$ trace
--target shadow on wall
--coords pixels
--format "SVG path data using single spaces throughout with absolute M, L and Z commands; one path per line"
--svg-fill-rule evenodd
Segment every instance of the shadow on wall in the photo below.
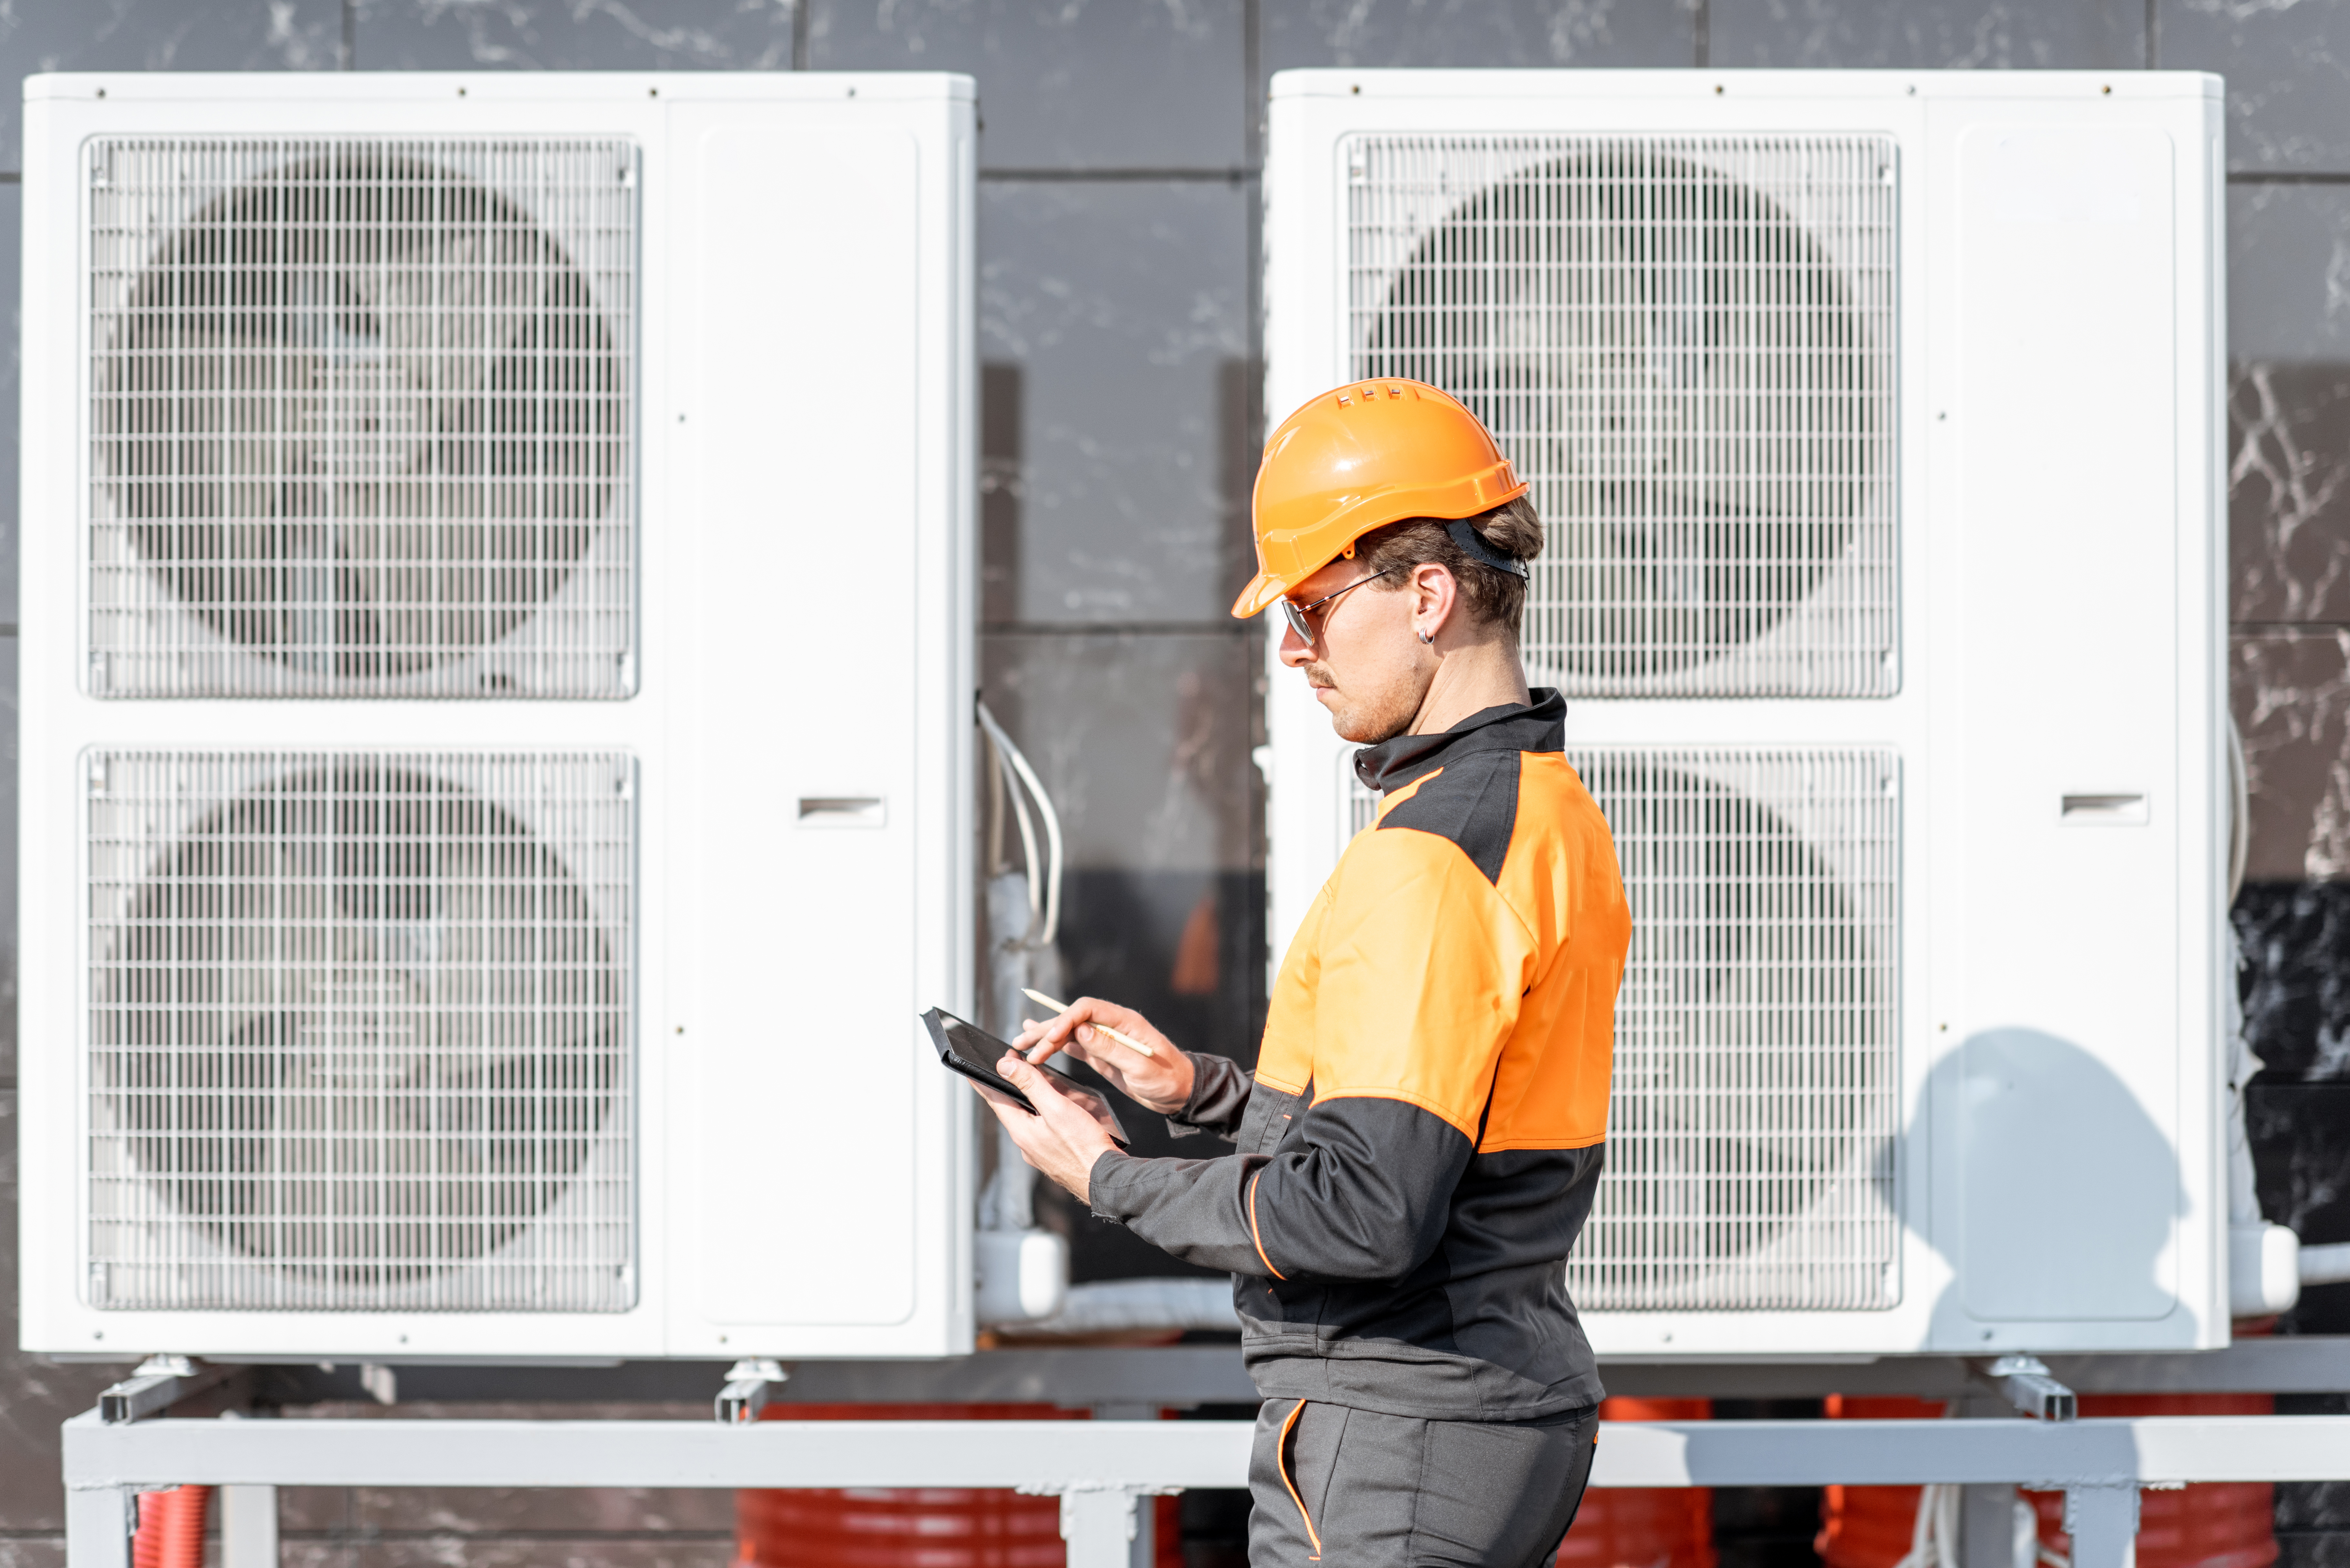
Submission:
M 1930 1147 L 1960 1193 L 1956 1216 L 1934 1215 L 1935 1231 L 1958 1251 L 1949 1259 L 1958 1280 L 1934 1306 L 1932 1333 L 1939 1343 L 1996 1342 L 1993 1324 L 2098 1320 L 2152 1321 L 2178 1308 L 2172 1246 L 2183 1198 L 2172 1145 L 2123 1081 L 2092 1054 L 2062 1038 L 2025 1027 L 1989 1029 L 1969 1036 L 1933 1070 L 1921 1111 L 1942 1135 Z

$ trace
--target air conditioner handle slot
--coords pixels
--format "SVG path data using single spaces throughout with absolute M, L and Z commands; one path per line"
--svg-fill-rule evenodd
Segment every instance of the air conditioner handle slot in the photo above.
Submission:
M 2142 794 L 2067 794 L 2062 796 L 2060 820 L 2066 825 L 2102 826 L 2146 825 L 2149 819 L 2147 797 Z
M 886 826 L 886 802 L 883 796 L 803 795 L 797 798 L 796 819 L 799 826 L 810 828 L 862 827 L 878 828 Z

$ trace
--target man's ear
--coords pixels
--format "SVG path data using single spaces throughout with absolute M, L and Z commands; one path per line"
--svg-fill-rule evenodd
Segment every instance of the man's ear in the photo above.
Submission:
M 1414 568 L 1410 581 L 1415 598 L 1414 621 L 1417 628 L 1424 631 L 1432 639 L 1447 625 L 1458 604 L 1458 584 L 1450 570 L 1440 563 L 1421 563 Z

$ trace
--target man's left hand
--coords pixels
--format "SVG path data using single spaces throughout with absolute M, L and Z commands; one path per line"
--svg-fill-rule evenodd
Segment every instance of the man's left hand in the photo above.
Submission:
M 1108 1130 L 1109 1114 L 1106 1101 L 1086 1090 L 1071 1095 L 1015 1053 L 1007 1053 L 996 1064 L 997 1073 L 1020 1088 L 1038 1109 L 1034 1116 L 997 1091 L 974 1084 L 1030 1165 L 1085 1202 L 1089 1202 L 1090 1172 L 1103 1152 L 1118 1147 Z

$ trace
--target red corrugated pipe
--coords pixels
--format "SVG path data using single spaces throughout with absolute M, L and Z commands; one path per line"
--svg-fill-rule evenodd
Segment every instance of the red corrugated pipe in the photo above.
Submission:
M 1586 1491 L 1578 1511 L 1556 1557 L 1556 1568 L 1716 1568 L 1710 1489 L 1700 1488 L 1595 1489 Z M 1606 1421 L 1699 1420 L 1711 1418 L 1711 1401 L 1703 1398 L 1618 1398 L 1604 1400 L 1599 1413 Z
M 207 1512 L 213 1489 L 206 1486 L 184 1486 L 166 1490 L 142 1493 L 139 1497 L 139 1524 L 133 1545 L 133 1568 L 203 1568 Z

